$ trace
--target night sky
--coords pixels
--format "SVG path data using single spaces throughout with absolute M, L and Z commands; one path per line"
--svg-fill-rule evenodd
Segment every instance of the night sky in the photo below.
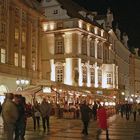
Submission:
M 140 49 L 139 41 L 140 43 L 140 27 L 139 29 L 140 21 L 140 7 L 139 0 L 72 0 L 78 3 L 91 11 L 98 11 L 99 14 L 106 14 L 106 9 L 110 7 L 114 15 L 114 24 L 116 24 L 118 22 L 119 27 L 122 32 L 126 32 L 128 34 L 129 40 L 129 47 L 139 47 Z
M 117 22 L 118 24 L 120 29 L 122 33 L 125 32 L 126 32 L 129 38 L 129 42 L 128 43 L 130 48 L 133 47 L 137 48 L 136 47 L 140 48 L 139 42 L 140 40 L 140 7 L 139 0 L 72 0 L 78 3 L 82 6 L 91 11 L 96 11 L 100 14 L 106 14 L 107 8 L 109 8 L 110 7 L 114 15 L 114 26 Z

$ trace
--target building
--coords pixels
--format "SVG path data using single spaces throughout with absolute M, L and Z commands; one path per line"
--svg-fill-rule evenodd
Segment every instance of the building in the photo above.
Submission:
M 96 12 L 87 11 L 87 10 L 70 0 L 65 1 L 63 0 L 42 0 L 41 4 L 35 0 L 1 0 L 0 3 L 0 96 L 1 100 L 3 100 L 3 93 L 11 91 L 14 92 L 23 90 L 29 93 L 33 86 L 43 86 L 47 93 L 51 92 L 57 102 L 60 96 L 63 95 L 63 100 L 72 102 L 81 98 L 87 98 L 90 102 L 98 98 L 103 101 L 113 100 L 116 101 L 124 101 L 125 99 L 131 101 L 134 99 L 139 99 L 140 87 L 139 89 L 140 79 L 139 80 L 140 62 L 136 50 L 136 55 L 132 54 L 129 50 L 127 45 L 128 37 L 125 32 L 121 38 L 121 33 L 117 25 L 115 30 L 112 29 L 113 14 L 110 9 L 108 9 L 106 15 L 100 15 Z M 41 98 L 47 94 L 39 93 L 37 98 Z M 51 96 L 51 93 L 46 95 Z M 30 83 L 27 87 L 28 81 Z
M 53 0 L 49 1 L 42 1 L 42 5 L 44 10 L 44 13 L 48 20 L 43 22 L 43 26 L 44 34 L 42 40 L 42 79 L 55 82 L 58 84 L 53 84 L 55 88 L 59 89 L 62 88 L 66 92 L 73 92 L 75 93 L 81 91 L 81 94 L 89 93 L 95 97 L 95 96 L 99 94 L 105 97 L 116 97 L 118 92 L 118 65 L 114 61 L 114 59 L 111 60 L 110 57 L 112 52 L 115 54 L 114 50 L 111 48 L 115 46 L 110 40 L 110 36 L 109 31 L 111 28 L 105 21 L 105 30 L 99 23 L 94 20 L 95 13 L 89 12 L 79 6 L 70 0 L 65 1 L 61 0 Z
M 42 17 L 41 12 L 38 1 L 32 0 L 0 0 L 0 96 L 3 101 L 3 93 L 6 92 L 13 92 L 17 90 L 22 90 L 23 86 L 25 86 L 25 82 L 27 85 L 29 81 L 31 85 L 35 83 L 33 82 L 40 78 L 41 72 L 41 65 L 40 50 L 41 44 L 40 42 L 42 29 L 41 28 L 41 22 L 43 15 Z M 21 81 L 23 84 L 19 86 L 21 88 L 17 88 L 16 81 L 20 84 Z

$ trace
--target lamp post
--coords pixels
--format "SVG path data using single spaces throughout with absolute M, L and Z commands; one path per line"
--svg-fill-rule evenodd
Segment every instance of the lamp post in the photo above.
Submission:
M 17 86 L 18 86 L 16 90 L 17 91 L 20 89 L 22 92 L 25 86 L 26 87 L 28 84 L 29 86 L 29 80 L 25 79 L 17 79 L 16 82 Z

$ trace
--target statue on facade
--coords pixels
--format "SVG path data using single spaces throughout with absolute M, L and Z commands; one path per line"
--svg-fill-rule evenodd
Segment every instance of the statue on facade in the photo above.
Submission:
M 115 28 L 115 32 L 118 39 L 120 40 L 121 34 L 120 29 L 118 27 L 118 23 Z
M 138 56 L 140 56 L 138 54 L 139 48 L 135 48 L 134 51 L 135 49 L 135 55 Z
M 111 11 L 109 7 L 107 10 L 107 18 L 106 22 L 107 26 L 108 27 L 112 28 L 112 23 L 114 19 L 113 17 L 113 13 Z
M 75 82 L 78 82 L 79 76 L 79 74 L 78 69 L 74 69 L 76 70 L 73 72 L 75 72 L 74 79 Z
M 126 33 L 124 32 L 122 37 L 122 41 L 125 47 L 128 47 L 128 37 Z

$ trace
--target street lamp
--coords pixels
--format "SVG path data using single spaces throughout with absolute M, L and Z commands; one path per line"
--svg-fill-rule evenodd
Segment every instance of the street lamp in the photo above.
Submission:
M 17 92 L 20 88 L 21 92 L 24 88 L 25 87 L 28 85 L 29 85 L 29 80 L 25 79 L 17 79 L 16 81 L 17 87 L 18 85 Z

